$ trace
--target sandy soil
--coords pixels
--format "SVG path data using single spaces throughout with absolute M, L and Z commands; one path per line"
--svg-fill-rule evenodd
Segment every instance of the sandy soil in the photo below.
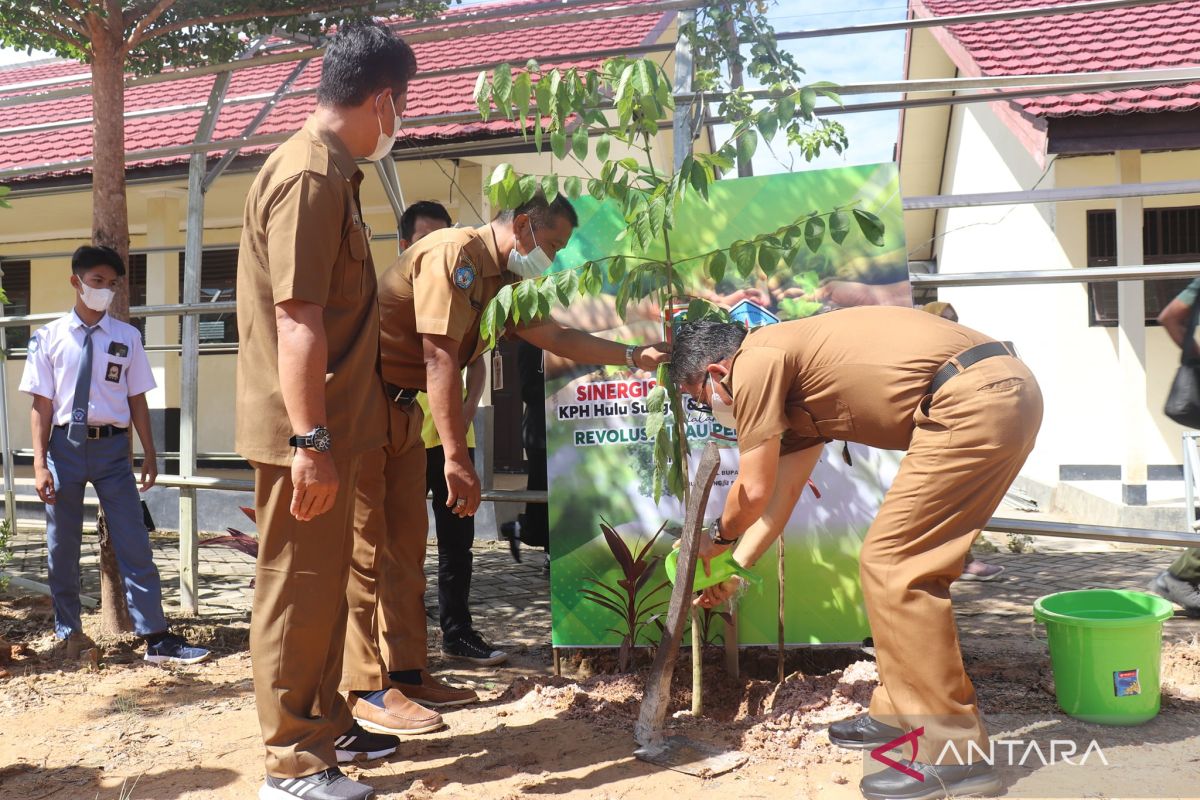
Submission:
M 448 713 L 446 730 L 406 740 L 392 759 L 347 768 L 346 772 L 375 786 L 381 799 L 523 798 L 551 795 L 573 798 L 816 798 L 857 798 L 864 756 L 829 747 L 823 731 L 829 722 L 861 711 L 877 679 L 874 664 L 861 651 L 799 651 L 789 654 L 787 681 L 776 684 L 774 652 L 743 651 L 741 678 L 726 676 L 716 649 L 706 655 L 704 718 L 676 713 L 671 725 L 692 738 L 747 753 L 750 761 L 729 774 L 702 780 L 633 759 L 632 729 L 647 668 L 645 652 L 634 675 L 614 674 L 611 654 L 575 651 L 564 658 L 564 677 L 550 675 L 548 647 L 518 651 L 504 668 L 463 669 L 450 663 L 434 665 L 441 676 L 478 688 L 484 702 Z M 206 664 L 176 669 L 147 665 L 133 640 L 104 639 L 101 664 L 69 663 L 48 636 L 50 611 L 44 598 L 0 600 L 0 633 L 8 640 L 9 676 L 0 682 L 0 798 L 7 800 L 86 800 L 124 798 L 159 800 L 253 798 L 261 781 L 261 747 L 254 709 L 245 623 L 183 627 L 188 635 L 213 648 L 218 657 Z M 1157 721 L 1137 728 L 1104 728 L 1073 723 L 1055 710 L 1048 660 L 1038 644 L 1001 636 L 963 642 L 984 712 L 1048 720 L 1077 736 L 1101 738 L 1114 772 L 1082 783 L 1076 770 L 1004 769 L 1009 796 L 1196 796 L 1195 776 L 1200 770 L 1200 646 L 1195 641 L 1169 644 L 1164 654 L 1164 709 Z M 675 674 L 672 708 L 690 708 L 691 675 L 685 659 Z

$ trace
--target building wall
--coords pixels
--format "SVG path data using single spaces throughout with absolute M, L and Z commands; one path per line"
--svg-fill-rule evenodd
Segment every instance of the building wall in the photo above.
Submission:
M 939 289 L 939 298 L 954 304 L 963 323 L 1013 343 L 1038 377 L 1046 399 L 1046 414 L 1038 444 L 1024 474 L 1047 483 L 1058 482 L 1061 465 L 1119 465 L 1122 460 L 1122 421 L 1116 328 L 1089 326 L 1088 296 L 1085 284 L 1054 284 L 1037 286 L 968 287 Z M 954 209 L 938 212 L 935 249 L 940 273 L 1084 268 L 1086 264 L 1086 211 L 1115 207 L 1110 200 L 1039 205 L 1020 205 Z M 956 106 L 952 118 L 943 178 L 943 192 L 951 194 L 1108 185 L 1118 182 L 1114 155 L 1054 159 L 1043 169 L 988 105 Z M 1180 427 L 1162 417 L 1161 410 L 1179 354 L 1160 327 L 1147 328 L 1147 403 L 1151 413 L 1147 430 L 1141 432 L 1148 464 L 1180 464 Z M 1193 151 L 1143 154 L 1142 181 L 1149 182 L 1200 177 L 1200 160 Z M 1149 198 L 1146 207 L 1200 205 L 1200 196 Z M 909 242 L 910 251 L 923 243 Z

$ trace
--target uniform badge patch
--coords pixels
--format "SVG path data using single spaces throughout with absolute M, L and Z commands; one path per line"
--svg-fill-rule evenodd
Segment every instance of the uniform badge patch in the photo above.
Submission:
M 464 290 L 469 289 L 474 283 L 476 276 L 476 272 L 474 266 L 468 262 L 459 266 L 454 270 L 453 277 L 454 282 L 457 287 Z
M 73 412 L 73 420 L 76 422 L 83 422 L 85 418 L 85 413 L 83 409 L 75 409 Z
M 27 344 L 27 353 L 32 354 L 36 353 L 40 346 L 40 340 L 38 336 L 31 337 Z
M 122 365 L 118 363 L 110 362 L 107 366 L 105 379 L 109 382 L 119 383 L 120 381 L 122 370 Z

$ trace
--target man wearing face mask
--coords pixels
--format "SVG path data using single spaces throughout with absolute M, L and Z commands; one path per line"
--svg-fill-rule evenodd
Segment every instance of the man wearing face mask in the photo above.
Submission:
M 34 398 L 31 417 L 36 492 L 46 506 L 49 581 L 54 603 L 56 637 L 67 642 L 68 653 L 96 647 L 82 630 L 79 588 L 79 564 L 86 484 L 92 483 L 106 516 L 136 632 L 147 641 L 145 660 L 154 662 L 195 663 L 207 659 L 210 653 L 169 632 L 162 608 L 159 576 L 154 563 L 134 477 L 129 464 L 129 425 L 135 426 L 144 451 L 140 483 L 143 492 L 155 485 L 156 455 L 145 393 L 156 385 L 137 329 L 113 318 L 106 313 L 125 269 L 119 254 L 107 247 L 82 246 L 73 253 L 71 284 L 77 295 L 73 311 L 42 328 L 31 338 L 20 389 Z
M 423 565 L 427 540 L 426 466 L 418 392 L 426 390 L 435 427 L 444 447 L 447 507 L 460 517 L 474 515 L 480 503 L 480 483 L 468 453 L 460 371 L 480 357 L 486 346 L 479 333 L 481 313 L 504 285 L 542 274 L 568 241 L 579 221 L 570 202 L 560 194 L 552 203 L 541 195 L 481 227 L 442 229 L 429 234 L 406 251 L 379 279 L 381 364 L 390 413 L 389 439 L 383 461 L 384 479 L 365 497 L 360 483 L 359 503 L 380 510 L 356 530 L 355 570 L 379 576 L 351 601 L 351 626 L 343 674 L 343 688 L 350 692 L 356 718 L 368 729 L 400 734 L 428 728 L 402 700 L 409 698 L 431 706 L 471 702 L 475 693 L 435 682 L 428 674 Z M 516 328 L 514 334 L 539 347 L 575 361 L 651 370 L 669 357 L 661 346 L 634 347 L 596 337 L 547 320 Z M 481 663 L 495 659 L 495 649 L 471 629 L 442 641 L 445 655 Z M 378 640 L 370 633 L 377 624 Z M 374 686 L 387 691 L 368 692 Z
M 378 372 L 377 283 L 359 196 L 363 175 L 355 160 L 385 158 L 397 134 L 416 60 L 409 46 L 380 24 L 345 25 L 330 42 L 323 57 L 316 109 L 302 129 L 269 156 L 248 192 L 239 255 L 237 296 L 240 343 L 237 368 L 236 447 L 255 469 L 255 504 L 260 535 L 251 635 L 256 703 L 266 751 L 266 777 L 259 800 L 366 800 L 374 790 L 341 774 L 337 763 L 394 753 L 398 739 L 365 731 L 357 725 L 337 690 L 346 631 L 346 596 L 353 541 L 354 488 L 362 455 L 386 441 L 386 407 Z

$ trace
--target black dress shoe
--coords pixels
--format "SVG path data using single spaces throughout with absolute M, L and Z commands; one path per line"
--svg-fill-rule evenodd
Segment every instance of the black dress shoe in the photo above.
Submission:
M 904 730 L 886 725 L 870 717 L 867 712 L 852 718 L 833 723 L 828 730 L 829 739 L 832 744 L 848 749 L 871 749 L 889 743 L 904 735 Z
M 920 779 L 898 769 L 890 767 L 866 776 L 860 781 L 860 789 L 866 800 L 933 800 L 937 798 L 979 795 L 990 797 L 996 796 L 1002 790 L 1002 781 L 992 766 L 984 763 L 964 765 L 932 765 L 904 760 L 901 765 L 920 775 Z
M 508 542 L 510 553 L 515 562 L 521 563 L 520 547 L 521 543 L 519 535 L 519 523 L 516 521 L 502 523 L 499 528 L 500 536 Z

